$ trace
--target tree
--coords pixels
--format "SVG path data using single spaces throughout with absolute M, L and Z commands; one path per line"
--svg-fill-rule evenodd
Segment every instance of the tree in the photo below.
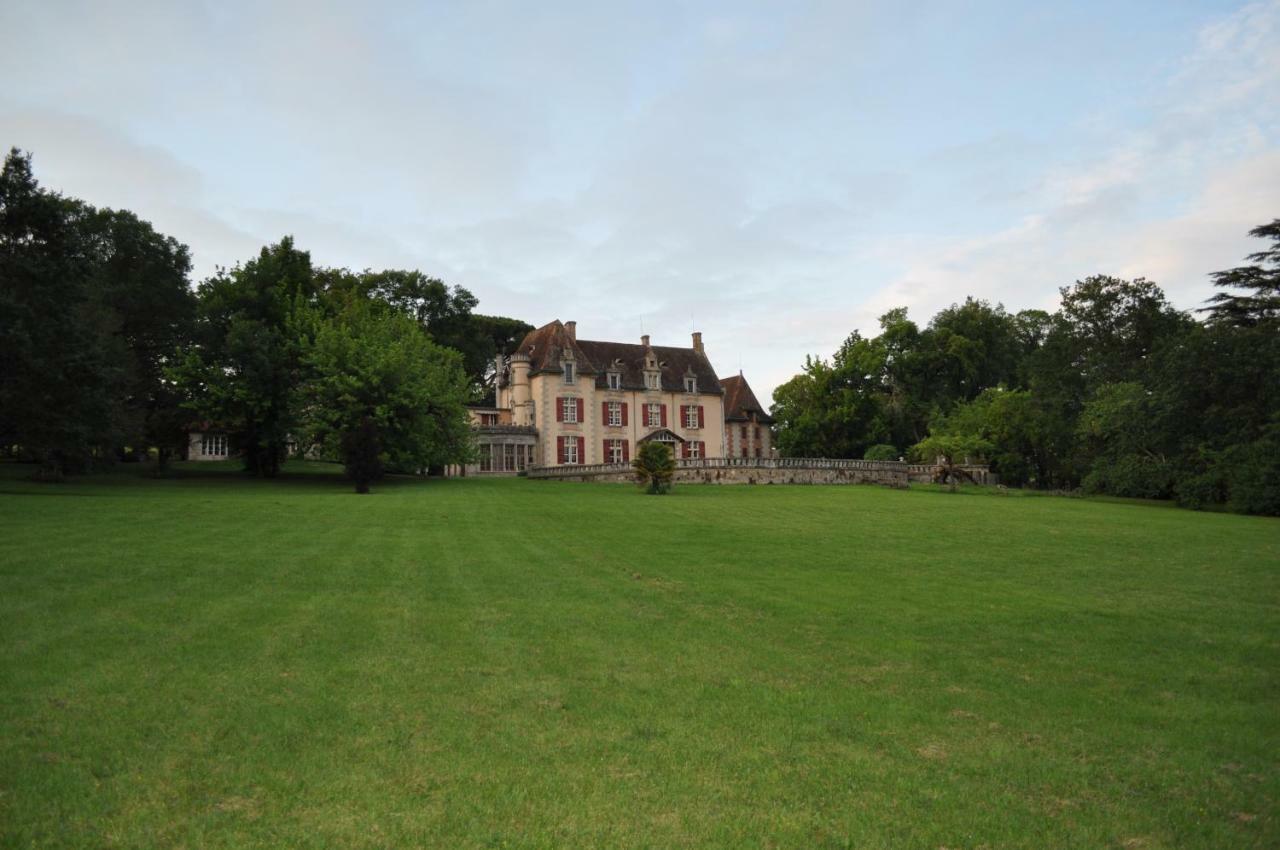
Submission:
M 1242 289 L 1244 292 L 1219 292 L 1207 300 L 1208 307 L 1200 308 L 1200 312 L 1207 312 L 1210 322 L 1248 327 L 1280 321 L 1280 217 L 1267 224 L 1256 227 L 1248 235 L 1258 238 L 1272 240 L 1271 248 L 1247 256 L 1253 264 L 1212 273 L 1213 285 L 1224 289 Z
M 1059 468 L 1072 453 L 1074 435 L 1068 430 L 1064 431 L 1056 420 L 1037 403 L 1031 392 L 1024 390 L 1009 390 L 999 387 L 986 390 L 971 402 L 960 405 L 934 423 L 933 433 L 967 437 L 989 444 L 986 455 L 992 469 L 1004 484 L 1018 486 L 1033 482 L 1040 486 L 1055 486 L 1066 477 Z
M 101 210 L 40 188 L 33 175 L 30 156 L 15 149 L 7 156 L 0 178 L 0 442 L 18 447 L 39 464 L 40 477 L 53 478 L 111 460 L 125 443 L 136 453 L 153 443 L 171 443 L 165 419 L 173 414 L 176 402 L 161 375 L 164 359 L 189 333 L 191 298 L 187 285 L 188 249 L 126 211 Z
M 292 390 L 300 380 L 300 344 L 291 325 L 297 313 L 315 305 L 317 290 L 309 253 L 296 249 L 291 236 L 261 250 L 258 257 L 229 271 L 222 270 L 199 285 L 195 343 L 169 374 L 183 387 L 189 409 L 227 431 L 232 450 L 242 453 L 246 470 L 260 476 L 275 477 L 284 461 L 296 417 L 291 404 Z
M 950 483 L 953 489 L 960 480 L 976 483 L 972 475 L 962 467 L 967 464 L 981 462 L 993 447 L 989 441 L 971 434 L 939 434 L 932 434 L 912 447 L 911 456 L 919 462 L 933 464 L 933 479 L 935 483 Z
M 640 444 L 637 455 L 632 464 L 637 481 L 646 488 L 646 492 L 653 495 L 659 495 L 667 493 L 672 485 L 675 469 L 675 463 L 672 451 L 665 444 L 655 441 L 648 441 Z
M 181 397 L 176 386 L 167 377 L 164 369 L 174 361 L 174 352 L 190 342 L 195 316 L 195 298 L 187 283 L 191 264 L 187 246 L 160 234 L 130 211 L 95 210 L 87 219 L 94 270 L 90 285 L 100 306 L 118 317 L 118 333 L 129 353 L 123 402 L 125 417 L 123 439 L 136 455 L 153 445 L 157 450 L 160 470 L 185 441 L 189 416 L 180 406 Z
M 1011 384 L 1016 380 L 1020 349 L 1017 323 L 1000 304 L 993 306 L 988 302 L 969 297 L 961 304 L 954 304 L 934 317 L 922 339 L 928 371 L 933 383 L 932 399 L 944 410 L 956 402 L 971 400 L 987 388 Z
M 1090 471 L 1084 478 L 1084 488 L 1091 492 L 1138 498 L 1166 498 L 1172 495 L 1174 480 L 1169 441 L 1169 429 L 1160 421 L 1162 411 L 1146 388 L 1137 382 L 1120 382 L 1100 386 L 1082 411 L 1077 428 Z
M 364 300 L 356 300 L 335 318 L 299 318 L 306 328 L 297 335 L 304 340 L 302 357 L 308 376 L 298 389 L 297 400 L 306 443 L 341 457 L 357 493 L 366 493 L 387 467 L 421 469 L 465 460 L 468 452 L 467 382 L 459 354 L 434 344 L 414 320 Z
M 473 314 L 478 301 L 471 292 L 460 286 L 450 287 L 442 281 L 414 270 L 365 271 L 357 274 L 344 270 L 324 270 L 318 274 L 327 300 L 336 303 L 336 311 L 354 295 L 381 302 L 416 321 L 438 344 L 457 350 L 462 356 L 474 400 L 493 395 L 494 362 L 496 354 L 509 354 L 532 326 L 517 319 Z
M 891 440 L 891 416 L 886 399 L 884 376 L 885 351 L 856 331 L 848 337 L 829 363 L 819 358 L 807 357 L 803 373 L 775 389 L 772 413 L 779 425 L 778 447 L 783 456 L 810 457 L 860 458 L 868 446 Z

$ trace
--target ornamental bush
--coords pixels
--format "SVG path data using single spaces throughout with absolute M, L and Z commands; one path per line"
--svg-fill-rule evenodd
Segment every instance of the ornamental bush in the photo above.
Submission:
M 655 495 L 665 494 L 670 490 L 675 469 L 675 464 L 672 452 L 666 445 L 658 442 L 650 441 L 641 444 L 632 465 L 638 482 L 645 487 L 648 494 Z
M 869 447 L 864 453 L 863 459 L 875 461 L 893 461 L 898 459 L 901 455 L 897 448 L 892 445 L 886 444 L 876 444 Z

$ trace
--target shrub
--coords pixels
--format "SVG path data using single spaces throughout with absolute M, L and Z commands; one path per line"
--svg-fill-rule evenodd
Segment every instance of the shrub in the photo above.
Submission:
M 651 441 L 640 444 L 637 456 L 633 462 L 633 468 L 637 479 L 649 494 L 658 495 L 667 493 L 671 486 L 676 465 L 671 450 L 664 444 Z
M 875 461 L 890 461 L 897 460 L 901 455 L 897 448 L 888 444 L 877 444 L 869 447 L 864 453 L 863 459 Z

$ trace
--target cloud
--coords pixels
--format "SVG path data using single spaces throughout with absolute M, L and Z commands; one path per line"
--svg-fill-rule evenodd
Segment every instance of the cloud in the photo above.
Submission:
M 1231 265 L 1252 249 L 1245 232 L 1276 215 L 1280 2 L 1256 3 L 1224 15 L 1199 6 L 1154 19 L 1140 10 L 1111 10 L 1066 4 L 1033 12 L 996 2 L 958 13 L 945 6 L 896 7 L 878 3 L 716 4 L 697 8 L 646 3 L 427 6 L 409 3 L 123 4 L 51 1 L 0 6 L 0 52 L 10 83 L 0 103 L 0 141 L 33 150 L 41 182 L 100 205 L 130 208 L 192 246 L 198 275 L 252 256 L 260 246 L 290 232 L 318 263 L 359 268 L 414 267 L 474 290 L 484 311 L 540 322 L 574 318 L 584 337 L 634 339 L 644 327 L 657 341 L 679 344 L 700 329 L 721 372 L 743 368 L 761 398 L 801 367 L 805 354 L 830 354 L 855 327 L 873 333 L 879 313 L 906 304 L 919 322 L 967 294 L 1003 302 L 1011 309 L 1054 306 L 1058 287 L 1096 271 L 1153 277 L 1184 307 L 1207 295 L 1207 272 Z

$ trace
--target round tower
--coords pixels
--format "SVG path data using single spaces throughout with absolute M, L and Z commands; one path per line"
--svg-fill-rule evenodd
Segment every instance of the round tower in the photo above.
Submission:
M 513 425 L 528 426 L 532 424 L 531 393 L 529 377 L 530 367 L 530 359 L 528 355 L 520 353 L 515 353 L 509 359 L 511 374 L 511 390 Z

